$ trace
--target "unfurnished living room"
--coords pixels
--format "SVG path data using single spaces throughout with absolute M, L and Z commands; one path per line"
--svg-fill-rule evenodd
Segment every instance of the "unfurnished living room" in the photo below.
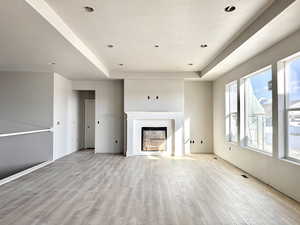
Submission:
M 54 0 L 2 0 L 0 6 L 0 225 L 300 225 L 300 0 Z

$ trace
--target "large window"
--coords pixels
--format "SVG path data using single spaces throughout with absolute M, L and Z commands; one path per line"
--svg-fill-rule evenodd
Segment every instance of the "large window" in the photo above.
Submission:
M 286 144 L 287 150 L 287 157 L 293 159 L 300 160 L 300 57 L 298 57 L 293 59 L 286 62 L 285 67 L 285 71 L 286 93 L 286 118 L 287 124 L 286 123 L 287 132 L 287 136 L 286 134 L 287 140 L 286 139 L 287 146 Z
M 238 113 L 237 100 L 237 81 L 235 81 L 225 86 L 227 87 L 226 88 L 226 116 L 225 114 L 226 120 L 226 140 L 230 142 L 238 142 L 238 129 L 237 125 L 238 120 L 237 111 Z
M 245 146 L 261 151 L 269 153 L 272 153 L 272 88 L 272 72 L 271 68 L 267 68 L 244 78 L 241 81 L 242 86 L 241 93 L 243 90 L 242 96 L 243 106 L 241 111 L 242 115 L 243 123 L 243 139 L 242 141 Z

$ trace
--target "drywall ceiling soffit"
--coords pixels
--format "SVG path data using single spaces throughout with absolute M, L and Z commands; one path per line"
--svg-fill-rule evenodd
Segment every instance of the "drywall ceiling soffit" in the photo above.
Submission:
M 108 69 L 106 67 L 93 52 L 90 48 L 88 48 L 85 44 L 73 31 L 63 20 L 48 4 L 46 1 L 42 0 L 24 0 L 33 8 L 47 21 L 67 40 L 84 56 L 100 71 L 105 75 L 108 77 L 109 75 Z
M 59 73 L 70 79 L 105 79 L 106 75 L 102 72 L 67 40 L 50 24 L 24 0 L 15 0 L 11 1 L 2 1 L 0 9 L 0 27 L 1 31 L 0 40 L 0 71 L 22 71 Z
M 230 4 L 237 5 L 237 10 L 233 13 L 225 13 L 224 8 L 229 4 L 228 0 L 218 0 L 202 1 L 196 0 L 186 1 L 176 0 L 172 1 L 166 0 L 127 0 L 121 1 L 115 0 L 73 1 L 71 5 L 69 0 L 45 0 L 49 5 L 78 36 L 89 48 L 93 50 L 97 58 L 101 58 L 111 73 L 112 78 L 115 74 L 140 73 L 144 71 L 148 74 L 163 73 L 181 73 L 199 71 L 207 65 L 226 45 L 258 15 L 265 11 L 274 1 L 270 0 L 253 0 L 249 1 L 231 0 Z M 96 10 L 89 14 L 84 10 L 84 6 L 91 6 Z M 201 44 L 208 44 L 208 48 L 200 48 Z M 107 48 L 111 44 L 115 47 Z
M 299 13 L 300 9 L 300 1 L 290 0 L 285 0 L 283 1 L 276 1 L 259 17 L 251 24 L 213 60 L 201 71 L 203 80 L 214 80 L 233 69 L 244 62 L 272 46 L 297 31 L 300 27 Z

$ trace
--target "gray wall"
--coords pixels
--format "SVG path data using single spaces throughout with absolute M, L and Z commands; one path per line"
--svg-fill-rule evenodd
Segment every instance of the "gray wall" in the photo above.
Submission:
M 52 159 L 52 132 L 45 132 L 43 133 L 39 133 L 23 135 L 18 136 L 2 137 L 0 139 L 0 179 L 4 178 L 13 174 L 24 170 L 33 166 Z
M 0 72 L 0 102 L 1 106 L 0 115 L 0 120 L 11 122 L 15 124 L 19 122 L 21 130 L 28 130 L 27 128 L 23 128 L 24 125 L 39 128 L 48 128 L 52 127 L 53 104 L 53 74 L 49 73 L 40 73 L 18 72 Z M 10 126 L 8 127 L 1 127 L 1 133 L 10 132 L 11 128 Z
M 3 134 L 52 128 L 53 112 L 53 74 L 49 73 L 12 72 L 0 72 L 0 132 Z M 45 161 L 52 160 L 52 133 L 48 132 L 32 134 L 5 137 L 0 137 L 0 178 L 4 177 Z
M 300 51 L 300 31 L 296 32 L 296 33 L 241 65 L 218 79 L 214 82 L 213 89 L 214 116 L 213 120 L 214 124 L 214 151 L 217 155 L 230 162 L 238 167 L 293 198 L 300 201 L 300 165 L 280 158 L 280 150 L 279 146 L 284 136 L 282 133 L 282 129 L 278 129 L 278 121 L 283 120 L 278 117 L 277 108 L 277 98 L 273 98 L 273 119 L 274 117 L 273 130 L 274 134 L 273 139 L 273 156 L 269 156 L 240 146 L 235 144 L 231 144 L 225 141 L 225 124 L 224 120 L 225 110 L 225 85 L 231 81 L 240 79 L 240 78 L 256 71 L 269 65 L 273 65 L 273 90 L 275 91 L 277 76 L 277 62 L 295 53 Z

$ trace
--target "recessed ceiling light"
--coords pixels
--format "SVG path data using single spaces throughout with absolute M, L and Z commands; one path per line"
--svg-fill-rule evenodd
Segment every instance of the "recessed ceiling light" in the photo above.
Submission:
M 157 44 L 155 44 L 154 47 L 157 48 L 160 46 Z
M 193 63 L 190 63 L 187 65 L 192 66 L 193 66 Z
M 231 5 L 229 6 L 228 6 L 224 9 L 226 13 L 227 12 L 232 12 L 236 10 L 236 7 L 232 5 Z
M 106 46 L 109 48 L 113 48 L 115 46 L 111 44 L 110 44 Z
M 200 47 L 203 48 L 207 48 L 209 46 L 206 44 L 201 44 Z
M 85 6 L 84 8 L 86 12 L 90 12 L 88 13 L 94 12 L 95 9 L 94 8 L 89 6 Z
M 123 66 L 125 64 L 120 63 L 119 66 Z

